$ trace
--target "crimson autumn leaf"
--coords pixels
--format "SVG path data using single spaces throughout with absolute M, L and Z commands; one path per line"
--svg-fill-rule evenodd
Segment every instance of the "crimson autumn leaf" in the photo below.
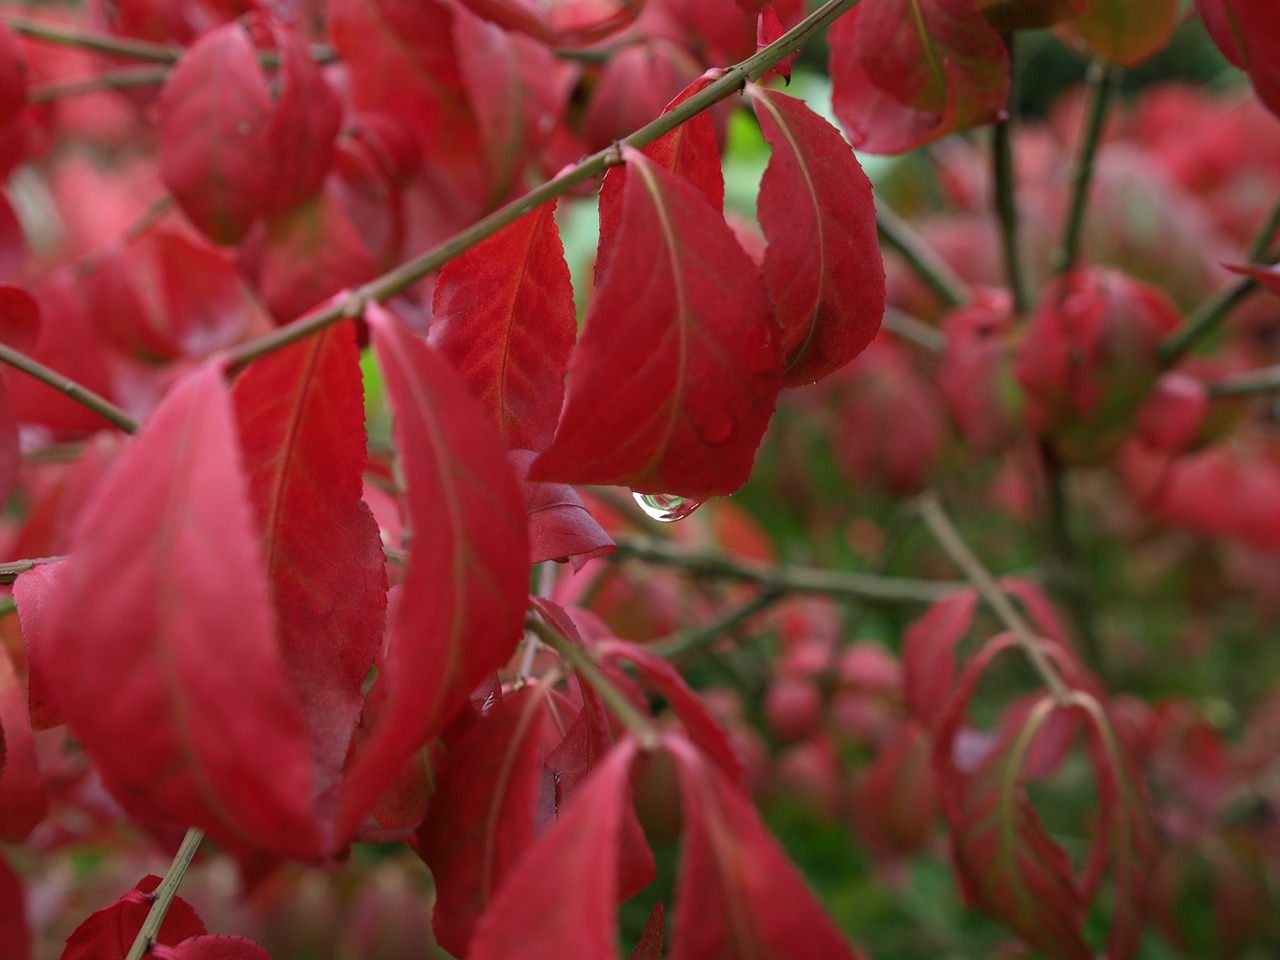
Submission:
M 630 806 L 630 770 L 638 747 L 634 739 L 626 737 L 612 748 L 557 821 L 517 865 L 479 923 L 468 953 L 470 960 L 505 960 L 516 955 L 528 960 L 561 960 L 569 956 L 606 960 L 618 958 L 616 910 L 621 832 L 626 808 Z M 564 878 L 564 883 L 552 882 L 550 878 Z
M 162 946 L 152 949 L 149 955 L 159 960 L 272 960 L 266 950 L 256 943 L 240 937 L 232 936 L 200 936 L 187 939 L 172 947 Z
M 668 734 L 662 744 L 675 760 L 680 787 L 682 816 L 682 856 L 677 880 L 672 960 L 734 960 L 738 958 L 809 957 L 836 960 L 857 957 L 760 820 L 747 794 L 698 753 L 687 739 Z
M 16 350 L 27 352 L 37 343 L 40 327 L 40 312 L 39 305 L 33 296 L 24 288 L 9 284 L 0 284 L 0 341 Z
M 556 783 L 545 761 L 560 743 L 577 710 L 546 684 L 533 683 L 504 697 L 483 716 L 474 718 L 459 736 L 446 739 L 444 760 L 436 767 L 436 788 L 426 818 L 410 843 L 430 868 L 437 892 L 432 926 L 440 944 L 456 957 L 464 957 L 476 922 L 530 846 L 556 819 Z
M 30 956 L 30 934 L 25 915 L 25 897 L 21 880 L 2 856 L 0 856 L 0 954 L 6 957 L 23 958 Z
M 31 728 L 35 730 L 49 729 L 65 722 L 44 677 L 57 671 L 56 665 L 47 663 L 47 651 L 45 637 L 52 600 L 57 594 L 56 583 L 65 568 L 60 564 L 41 564 L 19 575 L 14 585 L 13 592 L 27 653 L 28 671 L 27 709 Z
M 547 561 L 571 561 L 578 570 L 587 560 L 613 552 L 616 548 L 614 541 L 589 512 L 576 490 L 569 484 L 541 483 L 528 480 L 528 470 L 536 455 L 533 451 L 517 450 L 507 454 L 523 491 L 529 527 L 530 561 L 536 563 Z
M 644 8 L 644 0 L 616 0 L 603 4 L 572 0 L 551 5 L 530 0 L 461 0 L 462 4 L 473 13 L 507 30 L 523 33 L 553 47 L 587 46 L 601 41 L 632 23 Z
M 292 687 L 297 693 L 317 772 L 316 792 L 322 794 L 338 780 L 364 698 L 362 687 L 383 638 L 387 586 L 382 545 L 376 520 L 361 498 L 366 449 L 362 382 L 353 320 L 345 321 L 252 364 L 236 382 L 232 393 L 250 495 L 261 531 L 271 603 L 275 612 L 280 653 Z
M 311 816 L 313 773 L 301 717 L 275 645 L 261 550 L 240 462 L 231 402 L 219 363 L 208 363 L 180 381 L 112 467 L 80 514 L 69 550 L 73 557 L 59 573 L 43 633 L 44 664 L 58 664 L 43 680 L 110 791 L 135 817 L 206 828 L 216 839 L 247 843 L 288 855 L 314 855 L 317 839 Z
M 656 901 L 651 911 L 636 947 L 632 953 L 631 960 L 662 960 L 665 941 L 665 911 L 661 901 Z
M 380 716 L 363 748 L 351 760 L 341 818 L 344 833 L 354 827 L 404 761 L 438 732 L 467 699 L 474 687 L 508 660 L 521 636 L 529 572 L 529 555 L 523 499 L 498 437 L 449 364 L 376 303 L 366 311 L 395 421 L 395 434 L 407 490 L 408 526 L 416 538 L 403 579 L 403 594 L 392 615 L 386 651 L 372 695 L 380 698 Z
M 726 224 L 696 188 L 629 147 L 623 148 L 628 172 L 615 250 L 590 307 L 584 333 L 570 364 L 568 395 L 552 445 L 532 464 L 531 479 L 573 483 L 624 484 L 640 491 L 700 498 L 731 493 L 746 480 L 780 387 L 782 356 L 762 279 Z
M 626 45 L 609 57 L 600 74 L 584 118 L 584 138 L 587 149 L 601 148 L 626 136 L 654 118 L 669 100 L 697 78 L 700 70 L 698 63 L 683 47 L 661 37 Z
M 772 156 L 761 183 L 758 205 L 759 220 L 767 241 L 763 270 L 781 327 L 786 363 L 783 386 L 795 386 L 816 381 L 849 362 L 865 348 L 878 331 L 885 307 L 885 274 L 879 247 L 871 186 L 851 150 L 838 131 L 801 101 L 757 85 L 750 86 L 753 105 Z
M 905 704 L 912 715 L 931 727 L 937 726 L 953 687 L 956 668 L 956 649 L 968 631 L 977 607 L 978 593 L 972 588 L 963 588 L 951 592 L 933 603 L 923 615 L 911 623 L 904 633 L 902 642 L 903 684 Z
M 1280 265 L 1270 264 L 1228 264 L 1223 265 L 1230 271 L 1254 279 L 1271 292 L 1280 295 Z
M 0 761 L 0 840 L 12 843 L 21 843 L 44 817 L 48 807 L 48 797 L 36 756 L 36 747 L 27 708 L 27 697 L 15 664 L 4 645 L 0 644 Z
M 1161 50 L 1167 45 L 1180 16 L 1179 0 L 1088 0 L 1084 12 L 1059 28 L 1066 36 L 1083 39 L 1098 55 L 1111 62 L 1128 67 L 1135 66 Z
M 1274 114 L 1280 117 L 1280 28 L 1277 24 L 1273 5 L 1266 0 L 1196 0 L 1196 4 L 1206 28 L 1217 47 L 1230 62 L 1248 73 L 1250 81 L 1260 101 Z
M 1004 110 L 1009 84 L 1009 60 L 1002 41 L 980 13 L 975 0 L 866 0 L 836 22 L 829 33 L 833 110 L 855 148 L 873 153 L 902 153 L 943 136 L 996 120 Z
M 508 450 L 543 450 L 551 441 L 560 410 L 565 372 L 577 330 L 571 282 L 554 216 L 555 203 L 543 205 L 447 263 L 441 270 L 434 290 L 429 343 L 448 360 L 485 410 Z
M 144 877 L 129 891 L 116 902 L 93 913 L 69 936 L 60 960 L 124 960 L 151 908 L 152 900 L 150 896 L 159 885 L 161 879 L 153 874 Z M 206 932 L 204 924 L 191 906 L 180 897 L 175 896 L 156 936 L 157 945 L 173 945 L 192 937 L 203 936 Z
M 28 67 L 22 43 L 6 23 L 0 23 L 0 125 L 4 125 L 16 118 L 26 105 L 28 81 Z

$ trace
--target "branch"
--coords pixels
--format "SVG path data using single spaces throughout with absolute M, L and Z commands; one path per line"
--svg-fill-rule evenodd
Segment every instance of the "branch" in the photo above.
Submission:
M 1280 364 L 1277 364 L 1230 376 L 1206 384 L 1207 393 L 1212 397 L 1236 396 L 1269 393 L 1280 389 Z
M 526 621 L 526 627 L 537 635 L 541 641 L 571 663 L 578 675 L 590 685 L 629 731 L 634 734 L 642 747 L 647 750 L 656 749 L 660 741 L 660 734 L 652 721 L 641 713 L 627 696 L 608 679 L 587 652 L 564 636 L 541 618 L 529 617 Z
M 203 831 L 195 828 L 189 828 L 165 876 L 153 894 L 152 906 L 127 955 L 125 960 L 141 960 L 150 952 L 180 883 L 204 836 Z
M 447 262 L 526 214 L 621 162 L 619 146 L 642 147 L 736 92 L 740 92 L 747 82 L 757 80 L 785 57 L 795 52 L 842 14 L 857 5 L 860 0 L 831 0 L 755 55 L 725 70 L 721 76 L 695 95 L 612 146 L 594 154 L 422 254 L 370 282 L 353 289 L 344 302 L 329 305 L 257 339 L 228 351 L 233 369 L 282 348 L 353 314 L 358 314 L 369 301 L 382 302 L 397 295 Z
M 23 354 L 4 343 L 0 343 L 0 361 L 24 372 L 84 406 L 127 433 L 135 432 L 140 424 L 123 410 L 92 390 Z
M 33 104 L 48 102 L 68 97 L 103 91 L 120 90 L 141 87 L 158 86 L 164 83 L 172 69 L 168 66 L 143 66 L 109 71 L 75 80 L 57 81 L 35 85 L 29 88 L 26 101 Z
M 963 571 L 1001 621 L 1014 636 L 1043 682 L 1057 701 L 1064 704 L 1069 702 L 1071 693 L 1057 668 L 1045 653 L 1035 632 L 1014 606 L 1002 589 L 957 531 L 935 495 L 931 493 L 923 495 L 918 502 L 921 515 L 942 548 Z
M 887 206 L 877 205 L 876 216 L 878 233 L 882 242 L 898 253 L 948 309 L 966 305 L 970 299 L 966 285 L 910 225 Z
M 20 575 L 31 570 L 40 565 L 57 563 L 65 559 L 62 555 L 19 560 L 0 564 L 0 585 L 9 585 L 15 582 Z
M 16 33 L 39 41 L 149 62 L 171 64 L 179 60 L 185 48 L 175 44 L 160 44 L 102 33 L 87 31 L 50 22 L 6 13 L 2 19 Z
M 696 652 L 746 621 L 774 604 L 786 595 L 783 591 L 767 586 L 749 601 L 732 610 L 716 621 L 701 628 L 681 631 L 668 638 L 645 644 L 649 649 L 668 659 Z
M 882 323 L 884 328 L 901 339 L 912 343 L 931 353 L 940 354 L 946 351 L 947 336 L 936 327 L 914 316 L 889 305 L 885 312 Z
M 1181 328 L 1173 333 L 1160 346 L 1160 358 L 1165 367 L 1171 366 L 1221 322 L 1234 306 L 1242 301 L 1257 288 L 1258 283 L 1253 277 L 1242 277 L 1212 296 L 1193 311 Z M 1277 204 L 1260 230 L 1255 236 L 1246 253 L 1247 261 L 1251 263 L 1272 262 L 1268 254 L 1272 240 L 1280 226 L 1280 204 Z
M 995 206 L 1000 225 L 1001 240 L 1008 284 L 1012 297 L 1015 314 L 1021 315 L 1027 312 L 1032 302 L 1019 252 L 1015 180 L 1011 137 L 1012 111 L 1015 99 L 1013 83 L 1011 79 L 1008 109 L 1009 116 L 993 125 L 993 169 Z M 1006 34 L 1004 38 L 1011 64 L 1011 76 L 1015 48 L 1013 34 Z
M 618 549 L 605 560 L 611 562 L 630 558 L 685 570 L 693 574 L 754 583 L 779 593 L 818 594 L 885 603 L 930 603 L 963 584 L 955 582 L 906 579 L 870 574 L 801 567 L 778 567 L 733 559 L 722 554 L 689 551 L 674 547 L 662 540 L 648 538 L 615 536 Z
M 1091 63 L 1088 73 L 1089 95 L 1084 132 L 1075 168 L 1067 221 L 1062 244 L 1055 257 L 1054 270 L 1059 275 L 1069 272 L 1077 262 L 1089 189 L 1094 170 L 1094 166 L 1105 118 L 1114 95 L 1119 86 L 1120 70 L 1097 58 Z

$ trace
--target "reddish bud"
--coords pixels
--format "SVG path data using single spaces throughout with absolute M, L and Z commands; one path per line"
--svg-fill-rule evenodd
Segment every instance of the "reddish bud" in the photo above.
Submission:
M 785 676 L 773 681 L 765 697 L 764 712 L 771 732 L 781 741 L 792 742 L 805 738 L 817 728 L 822 713 L 822 695 L 816 684 L 811 680 L 801 677 Z

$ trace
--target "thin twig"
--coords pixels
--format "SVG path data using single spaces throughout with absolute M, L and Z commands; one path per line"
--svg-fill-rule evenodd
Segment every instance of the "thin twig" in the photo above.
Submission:
M 911 268 L 942 302 L 948 309 L 966 305 L 970 299 L 966 285 L 951 268 L 923 239 L 911 226 L 887 206 L 878 204 L 876 214 L 878 235 L 883 243 L 900 255 Z
M 1007 118 L 994 123 L 992 133 L 994 194 L 995 208 L 999 222 L 1002 248 L 1008 286 L 1011 294 L 1015 313 L 1019 315 L 1026 313 L 1033 301 L 1027 284 L 1018 241 L 1018 219 L 1015 188 L 1015 173 L 1012 145 L 1012 112 L 1015 102 L 1015 92 L 1011 80 Z M 1004 39 L 1012 64 L 1015 51 L 1013 34 L 1005 34 Z
M 722 100 L 741 91 L 747 82 L 756 80 L 827 27 L 837 17 L 856 6 L 859 0 L 831 0 L 755 55 L 731 67 L 704 89 L 616 144 L 599 151 L 431 249 L 370 282 L 355 288 L 343 302 L 329 305 L 257 339 L 245 343 L 229 351 L 232 367 L 243 365 L 282 348 L 359 311 L 369 301 L 382 302 L 397 295 L 447 262 L 531 211 L 556 198 L 620 162 L 619 146 L 642 147 Z
M 33 104 L 53 101 L 69 97 L 97 92 L 121 90 L 140 87 L 158 86 L 164 83 L 171 71 L 170 66 L 142 66 L 111 71 L 76 79 L 50 82 L 31 86 L 27 94 L 27 102 Z
M 21 574 L 27 572 L 39 565 L 58 563 L 66 558 L 61 556 L 51 556 L 45 557 L 19 560 L 0 564 L 0 584 L 7 585 L 14 583 Z
M 1224 287 L 1195 309 L 1180 328 L 1169 336 L 1160 346 L 1160 360 L 1165 367 L 1171 366 L 1218 325 L 1235 306 L 1251 294 L 1259 286 L 1256 279 L 1245 276 Z M 1280 227 L 1280 204 L 1277 204 L 1262 227 L 1253 239 L 1246 253 L 1248 263 L 1272 262 L 1269 252 L 1273 238 Z
M 647 750 L 657 749 L 661 736 L 651 720 L 643 715 L 630 700 L 603 673 L 595 661 L 583 650 L 542 619 L 530 616 L 526 621 L 526 627 L 535 633 L 544 644 L 553 649 L 571 664 L 580 677 L 589 684 L 628 730 L 635 735 L 642 747 Z
M 946 336 L 937 327 L 892 306 L 886 308 L 883 320 L 883 327 L 896 336 L 914 344 L 929 352 L 940 354 L 946 350 Z
M 1062 244 L 1055 256 L 1055 272 L 1060 275 L 1068 272 L 1074 267 L 1078 259 L 1089 190 L 1105 119 L 1114 94 L 1119 87 L 1120 71 L 1099 58 L 1091 63 L 1088 73 L 1089 95 L 1086 110 L 1085 126 L 1076 162 L 1066 225 Z
M 785 593 L 818 594 L 889 603 L 930 603 L 962 585 L 956 582 L 921 580 L 801 567 L 779 567 L 735 559 L 722 554 L 688 551 L 654 538 L 615 536 L 617 548 L 604 562 L 615 562 L 629 558 L 683 569 L 693 574 L 756 583 L 764 587 Z
M 139 423 L 110 401 L 81 384 L 34 360 L 4 343 L 0 343 L 0 361 L 24 372 L 67 396 L 127 433 L 136 432 Z
M 766 587 L 747 602 L 732 610 L 716 621 L 704 627 L 680 632 L 669 638 L 645 644 L 651 650 L 668 659 L 687 655 L 698 651 L 780 600 L 785 595 L 783 591 Z
M 40 41 L 143 61 L 171 64 L 177 61 L 185 50 L 182 46 L 174 44 L 161 44 L 89 31 L 51 22 L 6 13 L 1 19 L 16 33 Z
M 125 960 L 141 960 L 150 952 L 180 883 L 204 836 L 203 831 L 196 828 L 190 828 L 185 835 L 169 868 L 153 895 L 152 906 Z
M 1035 632 L 1018 611 L 993 577 L 959 534 L 934 494 L 930 493 L 922 496 L 918 502 L 921 515 L 941 547 L 965 574 L 1004 625 L 1014 636 L 1039 676 L 1057 701 L 1067 703 L 1070 692 L 1057 668 L 1045 653 Z
M 1206 390 L 1211 397 L 1222 397 L 1269 393 L 1280 389 L 1280 363 L 1223 378 L 1206 384 Z

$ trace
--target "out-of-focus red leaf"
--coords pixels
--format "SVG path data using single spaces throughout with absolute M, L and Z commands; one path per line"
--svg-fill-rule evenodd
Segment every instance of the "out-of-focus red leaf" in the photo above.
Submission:
M 716 764 L 727 779 L 738 786 L 744 786 L 746 774 L 741 760 L 735 752 L 726 732 L 670 662 L 642 646 L 614 639 L 596 645 L 602 654 L 616 656 L 631 663 L 658 689 L 685 728 L 690 739 L 704 756 Z
M 51 599 L 57 595 L 57 583 L 65 568 L 60 564 L 41 564 L 19 575 L 14 584 L 13 591 L 27 653 L 28 673 L 27 711 L 31 728 L 35 730 L 49 729 L 65 722 L 44 677 L 57 671 L 56 665 L 47 663 L 46 636 Z
M 0 374 L 0 507 L 7 503 L 17 484 L 19 469 L 21 465 L 21 454 L 19 438 L 19 424 L 10 401 L 7 375 Z
M 0 125 L 7 124 L 19 115 L 26 104 L 28 81 L 28 66 L 22 43 L 7 24 L 0 24 Z
M 1014 373 L 1014 344 L 1012 335 L 1015 325 L 1009 296 L 1005 291 L 979 288 L 972 304 L 947 312 L 941 324 L 947 343 L 938 375 L 938 385 L 959 430 L 976 451 L 989 454 L 1006 448 L 1021 437 L 1019 388 Z
M 0 768 L 0 839 L 12 843 L 20 843 L 43 818 L 48 806 L 48 796 L 38 767 L 31 725 L 28 715 L 26 694 L 14 664 L 6 649 L 0 643 L 0 729 L 3 735 Z
M 1085 11 L 1088 0 L 978 0 L 978 4 L 984 16 L 998 32 L 1003 33 L 1021 29 L 1039 29 L 1078 16 Z
M 1085 11 L 1059 29 L 1067 35 L 1082 38 L 1095 52 L 1108 61 L 1128 67 L 1135 66 L 1161 50 L 1167 45 L 1180 16 L 1178 0 L 1088 0 Z
M 272 183 L 264 210 L 266 214 L 288 210 L 316 194 L 321 187 L 335 159 L 335 142 L 342 120 L 342 106 L 306 45 L 296 32 L 264 17 L 254 17 L 255 24 L 262 24 L 269 32 L 281 63 L 272 81 L 274 103 L 267 131 Z
M 753 105 L 772 156 L 761 183 L 758 205 L 760 223 L 768 243 L 762 268 L 782 329 L 786 363 L 783 386 L 796 386 L 820 379 L 859 355 L 878 331 L 885 307 L 885 275 L 879 248 L 871 186 L 851 150 L 838 131 L 799 100 L 753 84 L 751 91 Z
M 271 960 L 270 956 L 264 948 L 252 941 L 237 936 L 200 936 L 187 939 L 173 947 L 161 946 L 153 949 L 149 954 L 159 960 Z
M 584 134 L 588 150 L 602 148 L 655 119 L 667 104 L 699 76 L 699 64 L 682 48 L 664 39 L 654 39 L 641 43 L 627 45 L 609 58 L 602 71 L 589 103 L 584 121 Z
M 313 856 L 318 841 L 311 815 L 313 773 L 301 718 L 275 646 L 262 557 L 240 461 L 232 409 L 220 365 L 211 362 L 183 379 L 117 460 L 81 513 L 69 552 L 76 558 L 59 574 L 45 638 L 45 663 L 58 665 L 43 678 L 71 728 L 121 804 L 135 816 L 205 828 L 218 839 L 248 843 L 288 855 Z
M 551 442 L 563 395 L 564 377 L 577 330 L 571 282 L 554 216 L 554 202 L 538 208 L 454 259 L 441 269 L 433 297 L 429 343 L 449 360 L 488 415 L 509 450 L 542 450 Z
M 1253 278 L 1273 293 L 1280 295 L 1280 264 L 1266 265 L 1244 264 L 1228 264 L 1223 265 L 1229 270 L 1235 273 Z
M 975 0 L 867 0 L 835 22 L 830 32 L 833 110 L 855 148 L 873 153 L 901 153 L 948 134 L 997 120 L 1005 108 L 1009 84 L 1009 60 L 1002 41 L 980 13 Z
M 724 222 L 691 184 L 664 170 L 632 148 L 623 148 L 628 170 L 616 249 L 627 253 L 614 256 L 593 299 L 581 341 L 571 361 L 568 394 L 553 443 L 531 467 L 531 479 L 574 483 L 625 484 L 639 491 L 701 498 L 734 492 L 746 479 L 779 390 L 782 360 L 777 330 L 759 274 Z
M 911 713 L 933 728 L 939 720 L 953 688 L 956 666 L 956 648 L 967 632 L 972 621 L 978 600 L 978 593 L 973 588 L 964 588 L 951 593 L 935 602 L 923 615 L 908 627 L 903 637 L 903 682 L 905 703 Z
M 638 943 L 632 953 L 630 960 L 662 960 L 665 943 L 665 911 L 661 901 L 656 901 L 651 911 Z
M 149 895 L 159 886 L 160 878 L 149 874 L 116 902 L 91 914 L 68 938 L 60 960 L 124 960 L 150 910 L 152 901 Z M 198 937 L 207 934 L 204 925 L 192 907 L 180 897 L 175 897 L 156 936 L 157 945 L 174 945 L 192 937 Z
M 506 30 L 519 31 L 551 47 L 574 47 L 594 44 L 621 30 L 633 22 L 644 6 L 643 0 L 613 0 L 607 4 L 576 2 L 572 0 L 551 5 L 538 3 L 533 0 L 462 0 L 463 5 L 476 15 L 492 22 Z
M 257 55 L 242 27 L 231 23 L 202 36 L 185 53 L 165 84 L 159 101 L 161 142 L 159 158 L 161 177 L 185 213 L 198 228 L 218 242 L 237 243 L 270 202 L 273 187 L 271 101 Z
M 361 497 L 366 451 L 362 382 L 353 321 L 346 321 L 252 364 L 235 383 L 232 393 L 251 499 L 262 535 L 271 603 L 275 612 L 280 651 L 292 687 L 297 691 L 317 770 L 317 793 L 322 793 L 338 780 L 363 701 L 362 686 L 382 641 L 387 589 L 383 550 L 376 522 Z
M 1273 6 L 1266 0 L 1197 0 L 1196 4 L 1206 27 L 1216 45 L 1231 62 L 1247 72 L 1258 99 L 1275 115 L 1280 116 L 1280 26 L 1277 22 Z
M 571 561 L 577 570 L 588 560 L 613 552 L 617 545 L 589 512 L 575 489 L 568 484 L 542 483 L 528 480 L 528 470 L 536 454 L 531 451 L 516 450 L 507 454 L 524 492 L 530 543 L 530 562 L 537 563 L 549 560 Z
M 966 667 L 936 729 L 934 764 L 944 809 L 950 826 L 953 858 L 966 898 L 973 906 L 996 917 L 1034 948 L 1057 960 L 1091 960 L 1093 954 L 1081 935 L 1087 905 L 1076 886 L 1070 859 L 1050 835 L 1026 797 L 1024 761 L 1034 738 L 1057 708 L 1051 696 L 1044 694 L 1027 715 L 1023 725 L 1008 730 L 976 758 L 967 756 L 959 745 L 973 691 L 993 658 L 1016 643 L 1012 636 L 1004 633 L 992 639 Z
M 25 897 L 22 882 L 4 858 L 0 855 L 0 955 L 18 960 L 26 960 L 30 955 L 30 931 L 26 920 Z
M 32 349 L 37 341 L 40 328 L 40 312 L 39 305 L 33 296 L 24 288 L 7 284 L 0 284 L 0 341 L 18 351 L 26 352 Z
M 919 722 L 912 720 L 906 723 L 880 752 L 858 782 L 854 800 L 854 826 L 859 836 L 873 851 L 884 855 L 907 856 L 920 852 L 933 836 L 939 811 L 937 784 L 930 761 L 931 742 L 928 730 Z
M 667 734 L 662 743 L 676 762 L 682 809 L 682 856 L 677 882 L 672 960 L 696 960 L 783 956 L 797 957 L 852 958 L 857 956 L 823 910 L 791 863 L 761 822 L 748 795 L 722 773 L 717 765 L 707 762 L 687 739 Z
M 372 304 L 366 312 L 395 420 L 395 435 L 407 487 L 408 523 L 416 538 L 404 577 L 404 595 L 392 614 L 388 646 L 373 693 L 382 687 L 386 706 L 368 744 L 351 760 L 342 816 L 344 832 L 355 825 L 402 762 L 437 733 L 467 699 L 474 688 L 509 658 L 521 636 L 529 572 L 528 548 L 523 499 L 496 433 L 449 365 L 383 308 Z
M 20 270 L 26 255 L 26 238 L 21 224 L 7 198 L 0 194 L 0 280 L 16 277 Z M 0 157 L 0 168 L 4 162 Z
M 476 922 L 530 846 L 556 819 L 556 783 L 545 761 L 560 742 L 576 710 L 551 688 L 534 683 L 504 697 L 486 716 L 474 719 L 460 736 L 447 742 L 444 760 L 436 769 L 436 789 L 427 816 L 410 844 L 430 867 L 437 891 L 432 925 L 439 943 L 456 956 L 464 956 Z
M 594 960 L 617 960 L 617 917 L 619 838 L 626 810 L 630 805 L 629 773 L 638 746 L 629 736 L 616 743 L 554 825 L 517 864 L 477 927 L 468 955 L 471 960 L 503 960 L 518 955 L 527 960 L 561 960 L 568 956 L 590 957 Z M 569 878 L 568 896 L 564 885 L 546 882 L 550 876 Z

